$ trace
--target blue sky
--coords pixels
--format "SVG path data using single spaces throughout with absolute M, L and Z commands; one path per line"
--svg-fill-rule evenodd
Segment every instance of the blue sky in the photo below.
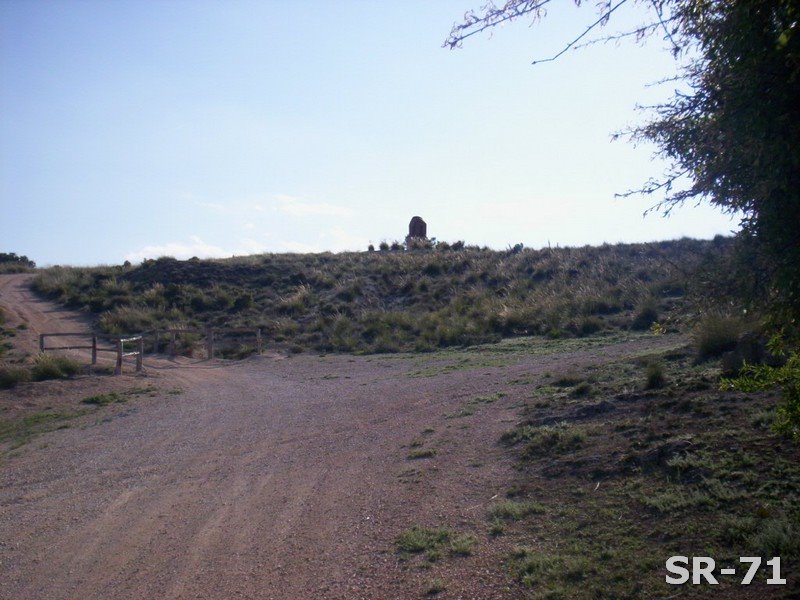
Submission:
M 658 39 L 647 45 L 601 45 L 567 54 L 554 63 L 531 66 L 531 60 L 552 55 L 595 18 L 592 7 L 562 2 L 538 25 L 523 21 L 472 39 L 456 52 L 440 47 L 454 20 L 482 3 L 476 0 L 239 2 L 164 1 L 3 1 L 0 5 L 0 251 L 22 253 L 42 264 L 99 264 L 161 256 L 225 256 L 260 252 L 365 250 L 367 244 L 403 238 L 411 215 L 423 216 L 430 236 L 501 248 L 521 242 L 532 247 L 711 236 L 735 230 L 737 223 L 712 208 L 687 206 L 668 218 L 641 215 L 654 198 L 614 199 L 614 195 L 662 173 L 663 165 L 651 160 L 652 149 L 610 139 L 613 132 L 644 118 L 633 107 L 668 97 L 672 87 L 647 85 L 673 73 L 676 66 Z M 609 24 L 609 33 L 641 19 L 631 8 Z

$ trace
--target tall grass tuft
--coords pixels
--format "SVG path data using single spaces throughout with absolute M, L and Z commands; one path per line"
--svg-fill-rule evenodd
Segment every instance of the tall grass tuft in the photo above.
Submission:
M 646 390 L 658 389 L 664 387 L 666 383 L 666 378 L 664 366 L 660 361 L 652 361 L 647 364 L 645 376 L 646 376 L 645 387 Z
M 693 333 L 693 340 L 696 351 L 697 362 L 702 362 L 721 355 L 735 348 L 739 338 L 746 329 L 745 325 L 740 318 L 717 312 L 713 312 L 705 315 L 696 326 Z
M 31 375 L 33 380 L 38 381 L 53 379 L 59 379 L 71 377 L 77 374 L 81 371 L 81 364 L 68 356 L 51 354 L 40 353 L 36 358 L 34 364 L 31 369 Z
M 26 368 L 18 366 L 8 365 L 0 365 L 0 389 L 9 389 L 14 387 L 19 383 L 30 381 L 31 377 L 30 371 Z

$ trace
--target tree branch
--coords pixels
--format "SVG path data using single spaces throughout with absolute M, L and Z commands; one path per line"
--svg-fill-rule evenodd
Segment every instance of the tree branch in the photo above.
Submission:
M 570 42 L 559 52 L 550 58 L 533 61 L 531 64 L 534 65 L 546 62 L 551 62 L 556 60 L 571 48 L 597 26 L 605 23 L 613 12 L 629 0 L 621 0 L 617 4 L 612 7 L 602 14 L 595 22 L 590 25 L 576 38 Z
M 453 49 L 460 46 L 463 40 L 476 34 L 506 22 L 534 12 L 539 16 L 541 9 L 552 0 L 509 0 L 503 7 L 498 9 L 490 2 L 481 8 L 486 12 L 481 17 L 477 17 L 472 11 L 465 14 L 465 22 L 461 24 L 454 24 L 448 37 L 442 47 Z M 459 33 L 467 30 L 481 23 L 478 28 L 463 34 Z

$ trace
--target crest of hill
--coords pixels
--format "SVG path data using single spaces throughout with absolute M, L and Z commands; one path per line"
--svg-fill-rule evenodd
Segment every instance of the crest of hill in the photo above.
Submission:
M 35 290 L 62 303 L 95 313 L 100 330 L 117 333 L 139 332 L 165 326 L 261 326 L 268 344 L 287 345 L 296 350 L 376 352 L 431 349 L 437 347 L 483 343 L 515 335 L 579 336 L 620 329 L 647 329 L 655 323 L 679 330 L 688 318 L 687 291 L 719 275 L 732 254 L 733 239 L 718 237 L 713 240 L 684 239 L 659 243 L 604 245 L 598 247 L 492 250 L 473 247 L 406 252 L 399 251 L 328 254 L 268 254 L 222 259 L 180 261 L 166 256 L 134 267 L 106 266 L 87 268 L 55 267 L 41 271 L 34 283 Z

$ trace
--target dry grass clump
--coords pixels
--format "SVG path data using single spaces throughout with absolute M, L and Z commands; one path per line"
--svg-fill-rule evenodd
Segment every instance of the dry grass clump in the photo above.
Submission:
M 693 340 L 697 355 L 697 360 L 701 362 L 721 355 L 735 348 L 740 336 L 747 330 L 747 326 L 740 317 L 718 312 L 712 312 L 705 315 L 697 324 L 693 332 Z

